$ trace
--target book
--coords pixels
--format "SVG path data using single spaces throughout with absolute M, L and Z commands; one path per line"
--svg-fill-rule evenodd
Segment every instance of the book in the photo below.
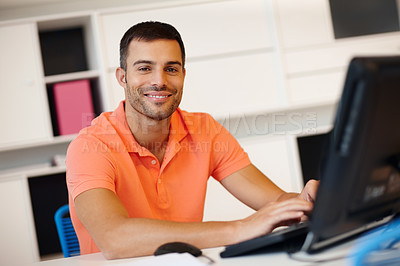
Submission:
M 89 80 L 85 79 L 83 80 L 71 81 L 54 84 L 53 89 L 54 101 L 58 130 L 59 135 L 77 134 L 82 128 L 89 126 L 91 121 L 94 117 L 94 113 L 93 102 Z

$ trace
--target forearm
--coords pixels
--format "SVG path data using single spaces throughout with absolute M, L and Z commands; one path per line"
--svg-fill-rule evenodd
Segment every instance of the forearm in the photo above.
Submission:
M 108 259 L 148 255 L 153 253 L 158 246 L 167 242 L 180 241 L 189 243 L 202 248 L 214 247 L 233 243 L 239 240 L 235 239 L 238 222 L 217 222 L 195 223 L 174 222 L 162 220 L 141 218 L 131 218 L 119 199 L 114 193 L 106 189 L 93 189 L 79 195 L 75 200 L 75 208 L 79 219 L 88 231 L 98 247 Z
M 130 218 L 127 211 L 119 199 L 112 191 L 105 189 L 93 189 L 78 195 L 75 199 L 75 208 L 77 216 L 106 258 L 110 259 L 141 256 L 152 254 L 158 246 L 168 242 L 180 241 L 189 243 L 200 248 L 207 248 L 232 244 L 270 232 L 277 226 L 288 224 L 301 218 L 303 214 L 311 211 L 312 203 L 298 199 L 283 200 L 286 198 L 295 198 L 297 194 L 275 193 L 275 197 L 252 215 L 242 220 L 226 222 L 209 222 L 189 223 L 141 218 Z
M 189 243 L 201 249 L 229 245 L 268 233 L 278 226 L 287 225 L 300 220 L 303 215 L 312 209 L 312 204 L 303 200 L 297 199 L 291 199 L 281 202 L 273 202 L 268 204 L 252 215 L 240 220 L 225 222 L 208 222 L 192 223 L 176 222 L 142 218 L 124 218 L 124 222 L 118 221 L 108 221 L 109 226 L 117 222 L 119 226 L 113 226 L 114 230 L 105 230 L 99 234 L 104 238 L 96 243 L 106 258 L 111 259 L 142 256 L 153 254 L 157 247 L 165 243 L 178 241 Z
M 127 218 L 115 222 L 119 225 L 111 229 L 113 221 L 109 221 L 110 229 L 106 229 L 103 233 L 97 235 L 96 243 L 106 258 L 110 259 L 141 256 L 152 254 L 158 246 L 165 243 L 177 241 L 189 243 L 200 248 L 207 248 L 220 246 L 234 243 L 238 241 L 235 237 L 238 225 L 238 222 L 213 222 L 191 223 L 176 222 L 142 218 Z

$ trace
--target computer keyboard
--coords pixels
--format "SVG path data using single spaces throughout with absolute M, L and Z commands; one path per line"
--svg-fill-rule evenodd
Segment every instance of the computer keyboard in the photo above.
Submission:
M 309 222 L 306 221 L 301 223 L 295 224 L 282 229 L 277 230 L 265 235 L 248 240 L 235 244 L 226 247 L 225 250 L 220 253 L 220 257 L 224 258 L 238 256 L 253 253 L 258 253 L 272 251 L 285 251 L 291 253 L 295 252 L 301 249 L 307 234 L 309 231 Z

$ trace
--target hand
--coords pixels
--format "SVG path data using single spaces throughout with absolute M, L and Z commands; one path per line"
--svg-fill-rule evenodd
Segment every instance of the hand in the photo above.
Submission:
M 285 226 L 300 222 L 301 218 L 307 213 L 310 213 L 313 207 L 313 203 L 312 202 L 297 198 L 293 198 L 287 200 L 269 203 L 252 215 L 244 219 L 239 221 L 239 230 L 237 236 L 237 241 L 239 242 L 269 233 L 278 226 Z
M 318 188 L 319 184 L 319 181 L 315 180 L 309 180 L 306 184 L 302 191 L 298 196 L 298 198 L 311 202 L 313 202 L 315 201 Z

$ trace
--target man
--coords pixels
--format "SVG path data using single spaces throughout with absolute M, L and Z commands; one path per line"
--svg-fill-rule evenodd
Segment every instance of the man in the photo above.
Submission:
M 157 247 L 165 243 L 175 241 L 187 242 L 201 248 L 206 248 L 231 244 L 271 232 L 276 227 L 297 222 L 312 210 L 318 183 L 314 181 L 307 183 L 301 194 L 286 193 L 277 187 L 255 167 L 251 163 L 247 155 L 230 133 L 207 114 L 184 112 L 178 108 L 182 96 L 185 73 L 185 50 L 179 33 L 170 25 L 158 22 L 144 22 L 134 26 L 125 33 L 120 44 L 120 66 L 116 71 L 116 78 L 125 91 L 126 98 L 113 113 L 104 113 L 94 120 L 89 128 L 84 129 L 70 145 L 67 155 L 67 181 L 70 198 L 70 214 L 79 239 L 82 254 L 101 251 L 107 259 L 147 255 L 152 254 Z M 225 222 L 202 222 L 206 186 L 208 177 L 212 176 L 237 198 L 258 212 L 241 220 Z

